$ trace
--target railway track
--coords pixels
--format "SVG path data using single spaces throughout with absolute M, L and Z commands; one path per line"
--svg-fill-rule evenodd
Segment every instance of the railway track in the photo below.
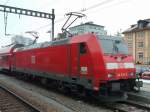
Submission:
M 103 105 L 110 109 L 117 112 L 150 112 L 150 106 L 147 106 L 147 104 L 144 104 L 140 102 L 141 103 L 130 100 L 126 100 L 128 101 L 123 101 L 119 102 L 109 105 L 106 104 L 105 106 L 105 104 Z
M 20 97 L 18 96 L 14 93 L 10 91 L 6 88 L 4 86 L 0 85 L 0 112 L 39 112 L 39 110 L 35 108 L 35 107 L 24 100 Z
M 8 76 L 1 75 L 0 82 L 4 85 L 5 85 L 10 88 L 15 87 L 17 88 L 15 90 L 18 88 L 17 85 L 21 87 L 22 88 L 23 88 L 28 91 L 28 90 L 33 92 L 36 93 L 41 94 L 39 95 L 43 96 L 42 98 L 46 97 L 45 98 L 46 100 L 50 100 L 49 99 L 53 100 L 53 102 L 56 102 L 60 104 L 58 105 L 61 105 L 66 108 L 68 108 L 69 111 L 63 111 L 64 112 L 112 112 L 111 110 L 107 109 L 104 107 L 99 106 L 92 104 L 94 103 L 89 103 L 92 101 L 87 102 L 82 100 L 82 98 L 75 97 L 76 95 L 75 96 L 66 95 L 57 91 L 57 90 L 51 88 L 51 89 L 48 87 L 49 88 L 45 87 L 41 86 L 43 85 L 37 84 L 32 83 L 34 82 L 29 83 L 29 82 L 19 80 L 12 77 Z M 62 112 L 63 109 L 61 110 L 56 111 L 58 112 Z M 12 85 L 11 87 L 9 86 Z M 16 90 L 19 91 L 21 90 Z M 35 96 L 34 99 L 36 98 Z M 44 112 L 46 111 L 41 111 Z
M 126 100 L 128 101 L 124 101 L 123 103 L 128 104 L 135 106 L 144 110 L 150 111 L 150 105 L 149 105 L 145 103 L 132 101 L 133 100 Z

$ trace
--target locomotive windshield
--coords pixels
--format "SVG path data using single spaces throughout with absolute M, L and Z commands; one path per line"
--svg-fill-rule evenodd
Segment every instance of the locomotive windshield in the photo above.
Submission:
M 99 40 L 99 41 L 103 50 L 105 54 L 123 54 L 127 55 L 128 53 L 128 49 L 124 42 L 122 40 L 110 39 L 106 39 L 102 38 L 100 39 Z

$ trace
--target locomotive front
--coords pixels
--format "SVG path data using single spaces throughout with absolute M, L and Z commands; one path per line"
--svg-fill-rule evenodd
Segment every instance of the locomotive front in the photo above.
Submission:
M 129 54 L 127 46 L 123 41 L 122 39 L 118 38 L 113 38 L 109 37 L 111 38 L 99 38 L 98 40 L 103 53 L 103 57 L 105 64 L 105 74 L 103 78 L 106 82 L 101 84 L 101 90 L 103 90 L 107 91 L 107 94 L 114 94 L 116 92 L 120 92 L 125 93 L 125 91 L 132 91 L 138 88 L 138 89 L 142 86 L 142 82 L 137 82 L 136 79 L 135 67 L 133 57 Z M 106 92 L 103 91 L 101 92 L 106 94 L 106 93 Z

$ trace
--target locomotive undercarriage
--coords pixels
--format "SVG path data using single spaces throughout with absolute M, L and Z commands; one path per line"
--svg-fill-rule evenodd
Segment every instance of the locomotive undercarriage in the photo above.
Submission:
M 108 90 L 112 92 L 119 91 L 131 91 L 135 85 L 135 79 L 129 79 L 127 80 L 120 80 L 114 81 L 110 81 L 106 84 L 105 85 L 108 89 Z
M 122 91 L 134 91 L 134 88 L 138 86 L 137 85 L 141 87 L 142 87 L 142 83 L 141 82 L 137 82 L 136 79 L 127 79 L 129 80 L 124 80 L 110 81 L 109 82 L 100 84 L 101 86 L 101 88 L 99 89 L 104 90 L 102 89 L 106 90 L 106 88 L 109 93 L 111 92 Z
M 129 80 L 124 80 L 112 81 L 108 81 L 110 82 L 99 84 L 101 85 L 100 88 L 99 95 L 100 97 L 104 97 L 103 99 L 109 100 L 108 99 L 110 100 L 108 101 L 112 100 L 112 101 L 116 100 L 116 101 L 120 100 L 124 100 L 127 99 L 128 95 L 127 97 L 127 92 L 135 92 L 139 91 L 139 88 L 142 87 L 142 82 L 137 82 L 136 79 L 127 79 Z
M 114 81 L 110 81 L 105 83 L 100 83 L 100 86 L 99 91 L 94 91 L 91 87 L 91 89 L 85 87 L 84 85 L 78 84 L 74 78 L 72 80 L 74 81 L 69 82 L 60 80 L 53 78 L 48 78 L 35 75 L 33 75 L 33 72 L 24 73 L 20 71 L 21 72 L 15 71 L 15 75 L 17 72 L 17 75 L 16 76 L 20 78 L 21 77 L 23 78 L 21 79 L 26 79 L 38 82 L 40 82 L 44 85 L 49 86 L 56 89 L 61 90 L 63 92 L 67 93 L 76 94 L 76 96 L 84 96 L 88 97 L 91 96 L 97 98 L 95 99 L 100 99 L 100 101 L 113 101 L 111 102 L 117 101 L 121 101 L 126 99 L 127 97 L 126 92 L 129 91 L 133 91 L 136 85 L 135 79 L 123 80 Z M 87 82 L 92 85 L 92 82 L 90 81 Z M 87 87 L 87 84 L 86 85 Z

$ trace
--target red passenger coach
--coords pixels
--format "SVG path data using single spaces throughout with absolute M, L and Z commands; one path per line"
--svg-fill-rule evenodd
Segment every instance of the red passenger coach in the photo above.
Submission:
M 11 58 L 14 47 L 12 46 L 8 46 L 3 48 L 0 50 L 0 68 L 5 70 L 9 70 L 11 67 Z
M 11 54 L 11 48 L 4 48 L 0 50 L 0 65 L 1 69 L 10 69 L 11 63 L 11 58 L 10 60 Z
M 17 44 L 19 45 L 11 45 L 4 47 L 0 49 L 0 69 L 5 70 L 11 70 L 12 62 L 13 50 L 18 47 L 23 46 L 21 45 Z
M 111 97 L 116 98 L 116 97 L 120 98 L 124 98 L 126 91 L 133 91 L 137 84 L 136 80 L 135 69 L 132 56 L 128 54 L 128 51 L 126 46 L 121 39 L 117 38 L 106 37 L 98 36 L 91 34 L 85 34 L 59 40 L 48 42 L 35 44 L 28 46 L 18 48 L 14 50 L 13 55 L 9 61 L 5 64 L 10 67 L 11 65 L 11 70 L 17 72 L 21 73 L 26 74 L 33 77 L 38 77 L 47 84 L 51 84 L 55 83 L 57 86 L 62 87 L 68 90 L 74 90 L 80 93 L 86 93 L 95 95 L 99 98 L 101 96 Z M 2 66 L 2 62 L 1 61 L 0 66 Z

